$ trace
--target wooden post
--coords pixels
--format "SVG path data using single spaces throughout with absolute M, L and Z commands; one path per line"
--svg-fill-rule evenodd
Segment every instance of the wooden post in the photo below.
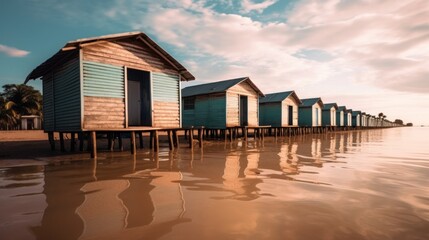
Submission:
M 64 133 L 60 132 L 59 134 L 60 140 L 60 150 L 61 152 L 65 152 L 64 137 Z
M 189 130 L 189 146 L 192 150 L 193 148 L 193 130 L 192 126 Z
M 203 129 L 198 129 L 198 135 L 199 147 L 202 148 L 203 146 Z
M 115 133 L 108 133 L 108 148 L 110 151 L 114 151 L 115 139 Z
M 95 131 L 91 131 L 90 133 L 91 137 L 90 135 L 91 143 L 91 158 L 96 159 L 97 157 L 97 150 L 96 137 L 96 133 Z
M 73 131 L 71 134 L 70 150 L 70 151 L 74 152 L 75 150 L 75 134 Z
M 142 132 L 138 132 L 140 147 L 140 149 L 143 149 L 144 148 L 143 139 L 143 133 Z
M 173 130 L 173 137 L 174 143 L 174 147 L 179 148 L 179 138 L 177 132 L 177 130 Z
M 136 155 L 136 136 L 135 131 L 131 131 L 130 133 L 131 137 L 130 135 L 131 153 L 132 155 Z
M 167 132 L 168 137 L 169 149 L 169 150 L 173 150 L 174 149 L 174 145 L 173 141 L 172 132 L 173 131 L 169 130 Z
M 248 128 L 247 127 L 243 127 L 242 129 L 244 137 L 244 141 L 247 141 L 248 139 L 247 140 L 248 136 Z
M 159 139 L 158 132 L 156 129 L 154 132 L 154 145 L 155 149 L 154 147 L 155 152 L 159 152 Z
M 79 151 L 80 151 L 82 152 L 84 148 L 84 132 L 80 132 L 79 134 L 78 132 L 79 144 Z
M 150 144 L 149 148 L 152 149 L 153 149 L 154 145 L 154 131 L 150 131 L 150 142 L 149 146 Z
M 48 132 L 48 138 L 51 150 L 54 151 L 55 149 L 54 133 L 55 132 Z
M 123 146 L 122 135 L 119 131 L 118 133 L 118 140 L 119 150 L 122 151 L 123 151 Z

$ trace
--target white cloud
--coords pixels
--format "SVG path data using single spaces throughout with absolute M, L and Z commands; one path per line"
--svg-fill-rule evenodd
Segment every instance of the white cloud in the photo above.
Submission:
M 259 13 L 263 12 L 263 10 L 267 8 L 277 2 L 276 0 L 269 0 L 263 1 L 259 3 L 255 3 L 251 0 L 243 0 L 242 3 L 242 7 L 244 12 L 247 13 L 253 11 L 255 11 Z
M 23 50 L 22 50 L 12 47 L 0 44 L 0 52 L 2 52 L 9 56 L 14 57 L 23 57 L 29 54 L 30 52 Z

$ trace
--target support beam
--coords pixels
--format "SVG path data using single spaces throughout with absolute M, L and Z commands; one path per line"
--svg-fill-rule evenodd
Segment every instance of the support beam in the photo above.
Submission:
M 131 150 L 131 154 L 134 155 L 136 155 L 136 135 L 135 131 L 131 131 L 130 134 L 130 141 L 131 147 L 130 145 Z
M 52 151 L 56 150 L 55 149 L 55 143 L 54 136 L 54 132 L 48 132 L 48 138 L 51 150 Z
M 97 157 L 97 150 L 96 137 L 96 133 L 95 131 L 91 131 L 90 133 L 91 143 L 91 158 L 96 159 Z
M 60 150 L 61 152 L 65 152 L 64 136 L 64 133 L 61 132 L 59 133 L 60 141 Z

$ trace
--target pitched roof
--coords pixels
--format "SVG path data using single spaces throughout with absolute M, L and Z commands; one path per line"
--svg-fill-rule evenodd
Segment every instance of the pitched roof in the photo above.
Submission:
M 356 116 L 362 113 L 360 112 L 362 111 L 352 111 L 352 116 Z
M 224 92 L 226 91 L 230 88 L 242 82 L 247 81 L 252 87 L 260 96 L 264 96 L 264 95 L 253 83 L 250 79 L 249 77 L 240 77 L 242 78 L 238 78 L 220 81 L 209 83 L 191 86 L 182 89 L 182 97 L 186 97 L 200 95 L 201 95 Z
M 338 105 L 335 103 L 327 103 L 325 104 L 324 105 L 323 110 L 329 110 L 333 107 L 335 107 L 335 111 L 336 110 L 338 109 Z
M 339 106 L 337 110 L 338 111 L 346 111 L 347 110 L 346 106 Z
M 266 103 L 281 102 L 290 96 L 291 96 L 299 103 L 297 104 L 301 104 L 301 100 L 298 97 L 294 91 L 285 91 L 287 92 L 282 92 L 266 94 L 265 97 L 260 97 L 259 102 L 260 103 Z
M 311 107 L 315 104 L 319 102 L 322 106 L 322 109 L 324 105 L 320 97 L 318 98 L 313 98 L 301 99 L 302 103 L 299 107 Z
M 86 38 L 74 40 L 69 42 L 55 54 L 37 67 L 26 77 L 25 83 L 32 79 L 36 79 L 41 77 L 50 71 L 56 66 L 71 59 L 76 57 L 79 53 L 78 50 L 81 45 L 86 44 L 93 43 L 99 41 L 112 41 L 121 39 L 132 38 L 138 39 L 146 44 L 162 58 L 171 64 L 175 68 L 177 69 L 184 80 L 194 80 L 195 78 L 190 72 L 175 59 L 144 33 L 142 32 L 127 32 L 125 33 L 113 34 L 90 38 Z

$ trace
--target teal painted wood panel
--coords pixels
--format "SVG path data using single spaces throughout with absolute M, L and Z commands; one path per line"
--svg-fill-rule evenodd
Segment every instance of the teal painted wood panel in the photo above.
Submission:
M 312 115 L 313 113 L 312 108 L 301 108 L 300 106 L 298 116 L 298 125 L 301 127 L 311 127 L 312 125 Z
M 209 96 L 197 97 L 195 103 L 195 114 L 194 116 L 195 122 L 194 126 L 203 126 L 207 128 L 217 128 L 221 129 L 226 127 L 226 99 L 225 95 L 219 95 L 213 96 Z
M 331 126 L 331 114 L 330 109 L 326 110 L 322 110 L 322 126 Z
M 260 125 L 270 125 L 273 127 L 281 127 L 282 125 L 282 115 L 281 102 L 277 102 L 279 103 L 274 103 L 260 104 L 259 107 L 259 111 Z
M 79 60 L 75 59 L 63 65 L 54 71 L 53 76 L 53 83 L 54 119 L 55 117 L 54 126 L 55 131 L 76 131 L 81 129 L 81 105 L 80 82 L 80 67 Z
M 195 110 L 183 110 L 182 113 L 183 113 L 182 118 L 182 126 L 185 127 L 190 127 L 195 125 Z
M 157 73 L 153 72 L 152 74 L 153 90 L 152 88 L 153 93 L 153 97 L 154 101 L 158 101 L 169 102 L 179 103 L 179 76 L 177 75 L 169 75 L 161 73 Z
M 83 86 L 84 96 L 102 97 L 125 98 L 125 93 L 124 67 L 122 67 L 106 64 L 93 62 L 89 61 L 83 61 Z
M 53 82 L 53 73 L 43 76 L 42 80 L 43 88 L 43 129 L 46 131 L 54 131 L 55 122 L 54 111 L 54 101 Z

